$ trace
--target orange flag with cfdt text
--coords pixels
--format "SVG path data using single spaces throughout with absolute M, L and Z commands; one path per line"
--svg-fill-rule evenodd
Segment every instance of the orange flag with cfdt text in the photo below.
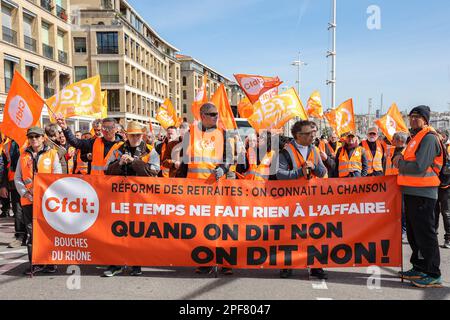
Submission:
M 324 114 L 323 113 L 323 109 L 320 95 L 319 91 L 314 91 L 308 100 L 307 105 L 307 112 L 310 117 L 319 118 L 319 119 L 323 118 Z
M 308 119 L 306 112 L 294 88 L 291 88 L 285 92 L 274 97 L 264 104 L 260 105 L 255 111 L 254 113 L 248 120 L 251 126 L 257 131 L 268 129 L 280 129 L 288 121 L 296 117 L 306 120 Z
M 408 132 L 408 129 L 398 108 L 396 104 L 394 103 L 383 117 L 375 121 L 375 123 L 389 140 L 392 141 L 393 135 L 397 132 Z
M 352 131 L 354 132 L 356 129 L 354 113 L 352 98 L 343 103 L 338 107 L 330 112 L 334 112 L 334 119 L 335 123 L 336 131 L 339 136 L 345 133 Z
M 252 104 L 256 103 L 262 94 L 272 89 L 277 87 L 283 83 L 278 77 L 268 77 L 256 75 L 240 74 L 235 74 L 234 76 L 238 83 L 245 93 L 249 99 Z
M 102 97 L 101 88 L 100 76 L 99 75 L 83 80 L 67 86 L 52 97 L 46 100 L 46 103 L 55 114 L 60 113 L 66 118 L 77 116 L 91 116 L 102 112 L 103 101 Z M 51 114 L 51 118 L 53 121 L 53 114 Z
M 19 72 L 15 71 L 12 83 L 9 91 L 4 108 L 3 119 L 1 126 L 1 130 L 5 135 L 14 140 L 21 146 L 27 141 L 26 132 L 28 128 L 35 126 L 39 126 L 40 122 L 40 116 L 44 105 L 44 101 L 34 89 L 22 76 Z
M 166 129 L 172 126 L 176 126 L 178 121 L 178 119 L 175 108 L 174 109 L 172 102 L 168 99 L 167 98 L 159 108 L 156 116 L 156 120 L 160 123 L 163 128 Z
M 225 130 L 232 130 L 237 129 L 237 126 L 234 117 L 233 113 L 230 106 L 225 88 L 223 84 L 221 84 L 217 91 L 214 94 L 211 101 L 217 108 L 219 115 L 219 123 L 221 128 Z
M 199 121 L 201 120 L 200 113 L 200 109 L 202 105 L 208 101 L 207 90 L 207 77 L 205 74 L 202 81 L 202 85 L 197 92 L 196 96 L 192 104 L 192 112 L 194 116 L 195 119 Z

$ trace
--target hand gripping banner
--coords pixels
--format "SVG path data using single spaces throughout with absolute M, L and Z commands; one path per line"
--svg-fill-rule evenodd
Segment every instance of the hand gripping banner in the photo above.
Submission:
M 74 264 L 164 266 L 205 266 L 222 265 L 237 268 L 285 268 L 330 267 L 401 266 L 401 195 L 394 176 L 346 179 L 318 179 L 305 182 L 293 181 L 260 182 L 241 180 L 227 180 L 209 185 L 202 180 L 124 177 L 66 176 L 62 175 L 38 174 L 34 184 L 33 264 Z

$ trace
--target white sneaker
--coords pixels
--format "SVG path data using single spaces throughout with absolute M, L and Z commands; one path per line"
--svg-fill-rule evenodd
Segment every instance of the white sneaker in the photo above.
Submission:
M 13 241 L 8 244 L 7 248 L 17 248 L 22 246 L 22 239 L 14 239 Z
M 404 244 L 408 244 L 409 243 L 407 237 L 406 233 L 403 233 L 402 236 L 402 243 Z

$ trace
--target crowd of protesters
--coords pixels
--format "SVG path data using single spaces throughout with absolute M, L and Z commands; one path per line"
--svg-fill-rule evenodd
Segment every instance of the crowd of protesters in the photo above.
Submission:
M 354 132 L 348 132 L 339 137 L 336 133 L 318 138 L 318 126 L 312 121 L 299 121 L 291 128 L 292 138 L 282 136 L 279 132 L 267 131 L 247 136 L 243 142 L 237 133 L 229 134 L 218 127 L 218 110 L 214 104 L 206 103 L 200 109 L 201 120 L 193 124 L 183 123 L 178 127 L 168 127 L 166 136 L 157 136 L 136 121 L 129 122 L 125 131 L 112 117 L 94 121 L 91 132 L 72 132 L 61 115 L 56 117 L 57 124 L 48 124 L 45 128 L 33 127 L 27 131 L 27 144 L 23 148 L 8 138 L 2 140 L 0 163 L 2 216 L 8 216 L 11 208 L 15 219 L 15 236 L 8 247 L 13 248 L 26 245 L 31 262 L 32 240 L 32 226 L 33 180 L 35 173 L 130 176 L 203 179 L 243 179 L 259 181 L 276 180 L 307 180 L 323 178 L 343 178 L 396 175 L 402 191 L 402 225 L 403 241 L 409 243 L 413 252 L 411 258 L 412 269 L 399 274 L 402 278 L 411 280 L 414 285 L 421 287 L 441 287 L 439 244 L 437 233 L 440 217 L 443 216 L 445 233 L 443 248 L 450 248 L 450 216 L 448 204 L 449 192 L 448 184 L 440 176 L 441 169 L 446 166 L 450 148 L 447 144 L 448 133 L 434 130 L 429 124 L 431 110 L 425 106 L 414 107 L 409 115 L 411 128 L 409 133 L 397 132 L 390 141 L 381 135 L 376 127 L 368 128 L 366 137 L 360 137 Z M 31 265 L 26 274 L 57 272 L 56 266 Z M 123 266 L 109 266 L 103 275 L 109 278 L 126 270 Z M 327 278 L 327 273 L 322 269 L 313 268 L 309 270 L 311 276 L 321 279 Z M 200 266 L 195 272 L 205 274 L 212 272 L 214 266 Z M 293 269 L 281 269 L 280 278 L 292 277 Z M 142 274 L 141 266 L 133 266 L 130 275 L 137 276 Z M 228 265 L 220 270 L 230 276 L 234 272 Z

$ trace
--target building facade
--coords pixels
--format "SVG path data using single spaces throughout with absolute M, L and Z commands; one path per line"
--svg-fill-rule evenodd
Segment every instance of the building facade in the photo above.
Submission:
M 108 91 L 108 116 L 116 118 L 124 126 L 127 121 L 135 120 L 145 124 L 151 122 L 157 124 L 155 117 L 158 108 L 165 98 L 170 98 L 179 116 L 181 116 L 180 75 L 180 65 L 175 56 L 177 49 L 159 36 L 125 0 L 72 0 L 72 18 L 74 26 L 72 33 L 74 50 L 73 57 L 74 76 L 77 81 L 99 74 L 101 78 L 102 88 Z
M 218 72 L 192 57 L 185 55 L 177 54 L 177 58 L 181 65 L 181 101 L 182 105 L 181 116 L 185 121 L 191 122 L 195 119 L 191 110 L 191 106 L 198 91 L 202 85 L 203 74 L 207 76 L 207 85 L 206 83 L 208 101 L 209 101 L 221 84 L 224 84 L 230 105 L 236 117 L 237 115 L 237 105 L 244 96 L 242 89 L 237 84 Z
M 0 40 L 0 112 L 2 116 L 5 102 L 12 80 L 15 71 L 20 72 L 42 97 L 48 98 L 73 81 L 71 30 L 67 14 L 70 4 L 70 0 L 59 0 L 55 1 L 45 0 L 1 0 L 1 17 L 2 32 Z M 44 122 L 48 121 L 47 110 L 43 110 Z

